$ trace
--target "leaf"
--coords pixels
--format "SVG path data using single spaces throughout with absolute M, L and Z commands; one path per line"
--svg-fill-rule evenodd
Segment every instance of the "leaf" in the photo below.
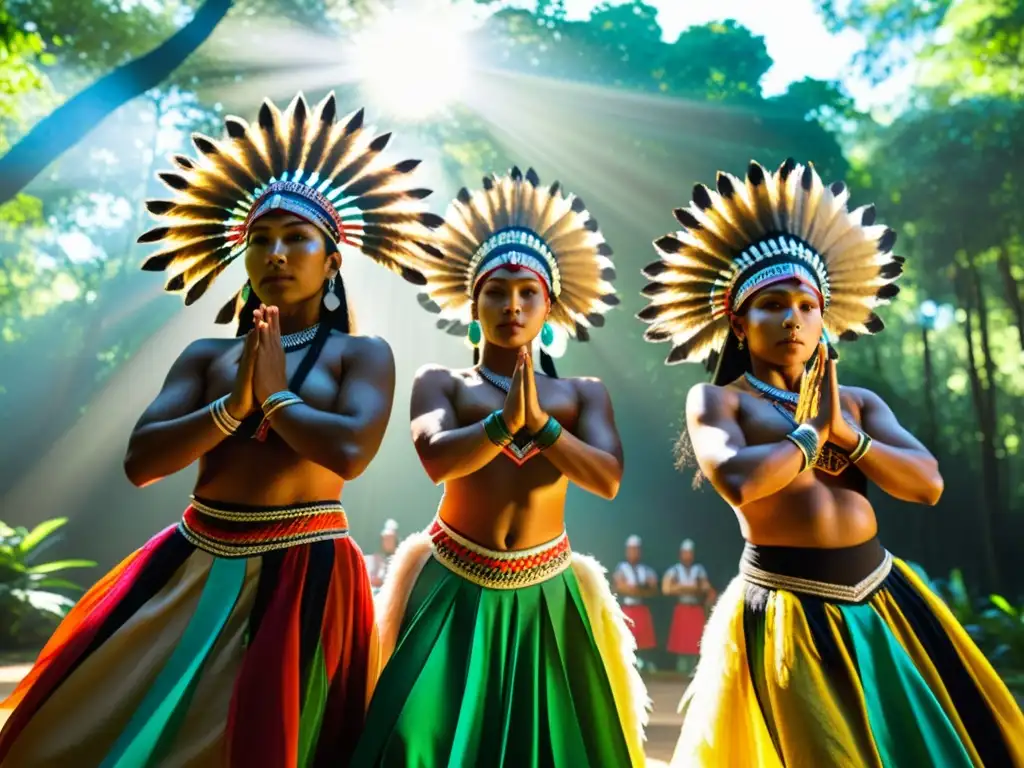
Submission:
M 989 598 L 991 602 L 1005 614 L 1013 618 L 1018 618 L 1018 612 L 1002 595 L 990 595 Z
M 36 526 L 32 531 L 24 536 L 19 547 L 23 553 L 29 553 L 49 536 L 68 522 L 68 518 L 64 517 L 45 521 Z
M 34 574 L 41 574 L 50 573 L 70 568 L 85 568 L 97 566 L 97 562 L 81 559 L 70 559 L 68 560 L 55 561 L 30 567 L 27 572 Z
M 26 594 L 28 603 L 38 610 L 62 616 L 66 615 L 67 611 L 74 605 L 74 601 L 67 597 L 59 594 L 40 590 L 27 590 Z
M 36 574 L 40 579 L 33 582 L 38 589 L 66 589 L 80 592 L 83 591 L 83 587 L 67 579 L 59 578 L 47 578 L 40 574 Z

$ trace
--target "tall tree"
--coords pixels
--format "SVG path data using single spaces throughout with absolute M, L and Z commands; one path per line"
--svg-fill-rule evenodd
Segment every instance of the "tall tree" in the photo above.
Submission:
M 232 0 L 206 0 L 189 22 L 169 39 L 154 50 L 116 69 L 70 99 L 36 124 L 17 144 L 0 159 L 0 205 L 11 199 L 42 171 L 122 105 L 161 83 L 207 39 L 232 6 Z

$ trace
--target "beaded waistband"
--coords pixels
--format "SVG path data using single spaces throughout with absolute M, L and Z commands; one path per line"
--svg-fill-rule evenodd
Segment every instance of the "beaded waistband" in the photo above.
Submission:
M 461 536 L 442 522 L 439 518 L 435 518 L 428 530 L 433 546 L 433 556 L 443 565 L 460 577 L 485 588 L 505 590 L 529 587 L 543 582 L 561 573 L 571 564 L 571 551 L 567 535 L 564 531 L 558 538 L 537 547 L 524 550 L 496 551 L 485 548 Z
M 249 557 L 289 547 L 348 536 L 348 521 L 342 505 L 337 501 L 308 502 L 284 507 L 257 507 L 202 501 L 194 497 L 178 527 L 179 532 L 191 543 L 198 548 L 220 557 Z
M 809 595 L 836 602 L 861 603 L 880 588 L 891 571 L 893 563 L 892 555 L 880 545 L 875 538 L 861 545 L 833 550 L 786 547 L 758 547 L 748 543 L 741 558 L 739 572 L 748 583 L 767 588 Z

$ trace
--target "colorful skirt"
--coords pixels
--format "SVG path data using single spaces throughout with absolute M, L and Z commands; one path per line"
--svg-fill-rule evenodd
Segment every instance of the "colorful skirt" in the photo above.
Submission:
M 697 605 L 677 604 L 674 611 L 667 648 L 668 652 L 677 655 L 698 655 L 700 642 L 704 629 L 706 617 L 704 607 Z
M 631 632 L 636 642 L 636 647 L 639 652 L 657 647 L 656 638 L 651 610 L 648 606 L 640 604 L 622 605 L 622 611 L 628 621 Z
M 684 719 L 672 766 L 857 766 L 885 768 L 1024 766 L 1024 717 L 1004 684 L 945 605 L 909 567 L 873 541 L 839 550 L 747 546 L 740 570 L 712 614 L 703 637 L 699 665 L 680 706 Z
M 436 519 L 427 532 L 412 535 L 398 549 L 377 605 L 385 664 L 352 765 L 430 768 L 477 766 L 519 768 L 623 768 L 644 765 L 642 743 L 649 700 L 635 665 L 634 642 L 600 565 L 592 559 L 571 553 L 566 535 L 530 551 L 494 552 L 467 540 Z
M 363 556 L 349 536 L 345 513 L 337 502 L 310 503 L 284 508 L 231 507 L 194 500 L 179 525 L 167 528 L 118 565 L 83 596 L 55 632 L 28 675 L 0 709 L 13 710 L 0 735 L 0 765 L 21 768 L 47 766 L 141 768 L 147 766 L 275 766 L 347 765 L 364 721 L 366 706 L 379 670 L 379 645 Z

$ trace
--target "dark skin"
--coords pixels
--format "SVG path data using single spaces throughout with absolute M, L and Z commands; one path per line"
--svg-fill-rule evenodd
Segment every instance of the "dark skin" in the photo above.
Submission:
M 551 310 L 543 284 L 530 272 L 501 270 L 491 275 L 482 287 L 472 310 L 483 331 L 482 364 L 496 373 L 514 378 L 508 395 L 482 379 L 476 369 L 453 370 L 432 366 L 419 370 L 412 390 L 411 427 L 414 444 L 425 470 L 434 482 L 446 486 L 439 513 L 442 520 L 461 534 L 486 547 L 501 551 L 534 547 L 554 539 L 563 532 L 565 499 L 569 481 L 607 500 L 616 496 L 623 471 L 623 455 L 610 398 L 604 385 L 596 379 L 555 379 L 535 375 L 530 348 Z M 494 410 L 501 410 L 512 433 L 524 427 L 536 434 L 552 415 L 565 429 L 555 444 L 519 467 L 488 439 L 482 421 Z
M 658 586 L 656 577 L 650 573 L 645 584 L 630 584 L 621 573 L 615 572 L 613 576 L 613 587 L 616 593 L 635 597 L 648 597 L 658 594 Z M 641 563 L 641 547 L 636 545 L 628 545 L 626 549 L 626 561 L 635 567 Z
M 228 394 L 227 411 L 238 420 L 256 412 L 269 394 L 284 389 L 307 349 L 284 353 L 280 337 L 313 325 L 320 317 L 323 282 L 340 269 L 340 254 L 329 251 L 318 228 L 291 214 L 272 212 L 255 221 L 250 230 L 245 263 L 252 287 L 264 304 L 254 312 L 254 329 L 243 339 L 203 339 L 190 344 L 174 364 L 158 396 L 142 415 L 130 438 L 124 467 L 129 478 L 138 487 L 146 486 L 199 461 L 195 494 L 206 499 L 253 505 L 275 506 L 340 497 L 344 482 L 361 474 L 379 449 L 392 407 L 395 374 L 392 352 L 383 339 L 332 334 L 298 394 L 304 402 L 275 411 L 266 441 L 225 437 L 212 420 L 207 405 Z
M 671 569 L 665 573 L 662 582 L 662 593 L 667 596 L 692 596 L 703 597 L 707 603 L 713 593 L 711 586 L 707 578 L 702 576 L 698 580 L 696 585 L 684 585 L 675 578 L 675 573 Z M 695 558 L 694 551 L 690 549 L 682 549 L 679 557 L 680 563 L 688 568 L 693 565 Z
M 804 457 L 785 435 L 794 429 L 791 423 L 741 378 L 722 388 L 704 383 L 691 388 L 687 401 L 687 423 L 700 469 L 737 514 L 744 538 L 754 544 L 830 548 L 853 546 L 872 538 L 877 532 L 875 513 L 868 500 L 851 486 L 852 468 L 835 478 L 815 469 L 800 473 Z M 827 363 L 818 415 L 809 423 L 819 434 L 819 446 L 828 441 L 847 452 L 854 450 L 861 429 L 873 439 L 874 443 L 856 467 L 885 492 L 901 500 L 935 505 L 944 487 L 935 458 L 899 422 L 883 400 L 867 389 L 839 386 L 835 360 Z M 814 354 L 826 354 L 821 346 L 822 320 L 819 299 L 815 291 L 794 281 L 768 286 L 753 297 L 742 315 L 734 318 L 733 331 L 749 347 L 754 375 L 764 382 L 797 393 L 803 369 Z

